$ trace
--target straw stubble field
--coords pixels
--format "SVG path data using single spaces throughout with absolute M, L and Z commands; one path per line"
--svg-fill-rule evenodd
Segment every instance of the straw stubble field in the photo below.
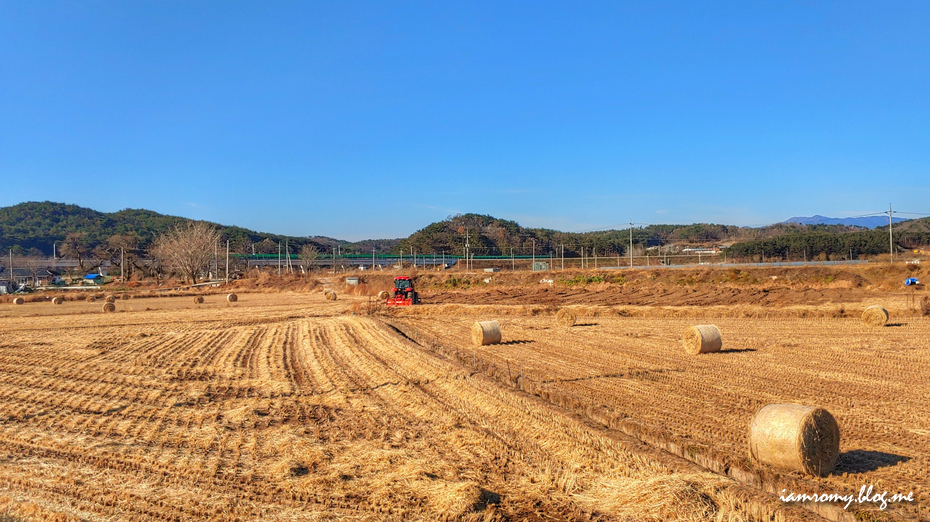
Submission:
M 328 301 L 320 294 L 242 294 L 235 304 L 210 295 L 202 306 L 185 297 L 117 301 L 117 313 L 101 314 L 96 303 L 7 305 L 0 318 L 0 512 L 39 519 L 137 520 L 346 519 L 798 520 L 815 517 L 772 496 L 643 443 L 628 430 L 606 429 L 617 419 L 630 420 L 737 467 L 745 465 L 747 427 L 756 409 L 770 402 L 807 402 L 828 408 L 840 422 L 844 436 L 839 471 L 818 483 L 844 492 L 860 482 L 926 495 L 930 424 L 922 410 L 930 397 L 925 386 L 927 319 L 910 319 L 900 326 L 873 329 L 849 319 L 713 319 L 725 336 L 723 353 L 685 356 L 679 340 L 690 319 L 619 317 L 607 310 L 595 317 L 579 314 L 577 327 L 558 327 L 554 313 L 525 313 L 525 307 L 497 307 L 492 318 L 487 307 L 422 306 L 376 316 L 357 315 L 368 298 Z M 505 344 L 472 348 L 470 329 L 476 319 L 499 319 Z
M 188 298 L 154 299 L 130 312 L 90 313 L 94 303 L 66 303 L 0 319 L 4 333 L 0 342 L 0 512 L 29 519 L 78 520 L 201 520 L 574 519 L 791 520 L 777 502 L 728 480 L 601 429 L 537 398 L 514 391 L 416 345 L 376 318 L 346 314 L 346 304 L 307 294 L 255 294 L 228 305 L 216 295 L 197 306 Z
M 855 318 L 814 318 L 780 317 L 775 310 L 769 318 L 714 317 L 701 319 L 716 323 L 723 335 L 723 352 L 689 356 L 680 340 L 695 320 L 670 317 L 622 317 L 610 308 L 587 307 L 588 317 L 579 316 L 577 326 L 565 329 L 546 308 L 517 306 L 469 307 L 450 305 L 404 311 L 389 321 L 420 344 L 466 362 L 471 358 L 480 372 L 496 376 L 502 384 L 516 386 L 608 426 L 621 428 L 667 447 L 671 443 L 709 467 L 725 472 L 729 467 L 776 476 L 774 481 L 826 492 L 852 493 L 871 483 L 881 491 L 913 493 L 922 501 L 922 516 L 930 520 L 930 419 L 925 412 L 930 400 L 930 319 L 911 316 L 885 327 L 872 327 Z M 761 468 L 748 457 L 748 427 L 758 409 L 771 403 L 793 403 L 824 407 L 838 419 L 842 434 L 841 454 L 834 474 L 818 479 Z M 503 344 L 473 347 L 463 342 L 473 321 L 485 319 L 492 314 L 501 322 Z M 918 503 L 897 504 L 884 513 L 906 520 L 917 520 Z M 853 506 L 847 512 L 874 511 L 870 506 Z

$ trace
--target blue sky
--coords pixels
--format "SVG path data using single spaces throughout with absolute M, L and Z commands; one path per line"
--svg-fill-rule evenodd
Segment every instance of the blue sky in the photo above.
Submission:
M 0 9 L 0 206 L 31 200 L 63 201 L 106 211 L 133 207 L 291 235 L 325 235 L 349 239 L 405 236 L 452 213 L 477 212 L 515 220 L 525 225 L 581 231 L 643 223 L 711 222 L 759 226 L 797 215 L 851 216 L 885 210 L 890 202 L 903 211 L 930 213 L 930 2 L 423 2 L 26 2 L 1 0 Z

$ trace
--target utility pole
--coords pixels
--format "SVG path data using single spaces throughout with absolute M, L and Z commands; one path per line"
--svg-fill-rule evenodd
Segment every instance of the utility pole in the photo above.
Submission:
M 891 204 L 889 204 L 889 237 L 891 262 L 893 263 L 894 259 L 894 254 L 893 237 L 892 228 L 893 222 L 892 217 L 893 213 Z
M 278 274 L 280 277 L 281 273 L 281 244 L 279 240 L 278 249 Z
M 516 272 L 515 271 L 515 260 L 513 248 L 512 246 L 510 249 L 511 250 L 512 264 L 512 271 Z
M 373 248 L 372 251 L 372 271 L 374 271 L 375 267 L 375 248 Z
M 536 238 L 532 239 L 532 266 L 532 271 L 535 271 L 535 239 Z
M 632 232 L 633 224 L 631 220 L 630 225 L 630 256 L 629 254 L 630 262 L 630 266 L 632 269 L 633 265 L 633 236 Z
M 124 250 L 122 246 L 121 248 L 121 262 L 120 266 L 121 280 L 122 281 L 124 285 L 126 281 L 125 276 L 124 254 Z
M 225 277 L 226 283 L 228 286 L 229 280 L 229 241 L 227 238 L 226 245 L 226 262 Z
M 469 230 L 467 227 L 466 230 L 465 253 L 466 263 L 466 271 L 470 270 L 469 269 L 469 252 L 470 248 L 469 241 Z
M 561 250 L 561 270 L 565 271 L 564 270 L 564 243 L 562 243 L 560 244 Z
M 218 246 L 216 242 L 214 242 L 215 257 L 214 260 L 214 280 L 218 278 Z
M 53 242 L 53 260 L 57 260 L 57 242 Z

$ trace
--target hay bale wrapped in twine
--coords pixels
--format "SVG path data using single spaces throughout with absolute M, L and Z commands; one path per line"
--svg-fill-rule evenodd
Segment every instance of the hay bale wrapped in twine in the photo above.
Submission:
M 60 305 L 63 303 L 64 299 L 61 297 L 55 297 L 52 299 L 52 303 L 55 305 Z
M 874 305 L 866 308 L 863 312 L 861 318 L 863 322 L 871 326 L 883 326 L 889 321 L 889 314 L 882 306 Z
M 338 298 L 337 297 L 336 293 L 334 291 L 330 291 L 325 294 L 325 299 L 334 301 Z
M 204 297 L 202 296 L 195 296 L 194 299 L 194 303 L 197 304 L 202 304 L 204 301 Z
M 769 404 L 758 411 L 750 426 L 749 440 L 751 457 L 755 460 L 773 466 L 817 476 L 825 476 L 833 470 L 839 455 L 840 429 L 834 417 L 825 409 L 795 404 Z
M 102 310 L 106 313 L 115 312 L 116 308 L 115 303 L 111 302 L 106 302 L 103 306 Z
M 557 312 L 556 316 L 556 320 L 558 325 L 564 327 L 571 327 L 575 325 L 577 320 L 577 316 L 574 310 L 567 308 L 562 308 Z
M 107 295 L 105 298 L 105 302 L 110 303 L 115 303 L 116 299 L 117 298 L 113 295 Z
M 472 338 L 474 346 L 480 346 L 484 345 L 497 344 L 501 343 L 501 335 L 500 326 L 497 321 L 479 321 L 474 324 L 472 328 Z
M 377 296 L 379 300 L 386 300 L 389 296 L 390 295 L 389 292 L 385 291 L 380 291 Z
M 238 298 L 238 297 L 235 293 L 231 293 L 226 296 L 226 300 L 229 302 L 237 302 Z
M 13 304 L 17 305 L 21 305 L 25 303 L 24 299 L 20 297 L 17 297 L 13 299 Z
M 686 353 L 693 355 L 704 353 L 719 352 L 722 347 L 722 340 L 720 330 L 714 325 L 696 325 L 687 329 L 683 336 L 683 343 Z
M 85 300 L 87 301 L 85 302 L 95 302 L 96 300 L 96 298 L 94 296 L 90 295 L 91 296 L 87 296 Z

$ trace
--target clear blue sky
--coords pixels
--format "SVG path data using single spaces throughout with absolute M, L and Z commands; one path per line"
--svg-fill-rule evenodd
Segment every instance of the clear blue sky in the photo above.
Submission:
M 291 235 L 325 235 L 348 239 L 404 236 L 452 213 L 477 212 L 515 220 L 525 225 L 580 231 L 639 223 L 711 222 L 759 226 L 797 215 L 849 216 L 884 210 L 890 202 L 903 211 L 930 212 L 930 2 L 448 2 L 53 2 L 1 0 L 0 13 L 0 206 L 31 200 L 63 201 L 106 211 L 132 207 Z

